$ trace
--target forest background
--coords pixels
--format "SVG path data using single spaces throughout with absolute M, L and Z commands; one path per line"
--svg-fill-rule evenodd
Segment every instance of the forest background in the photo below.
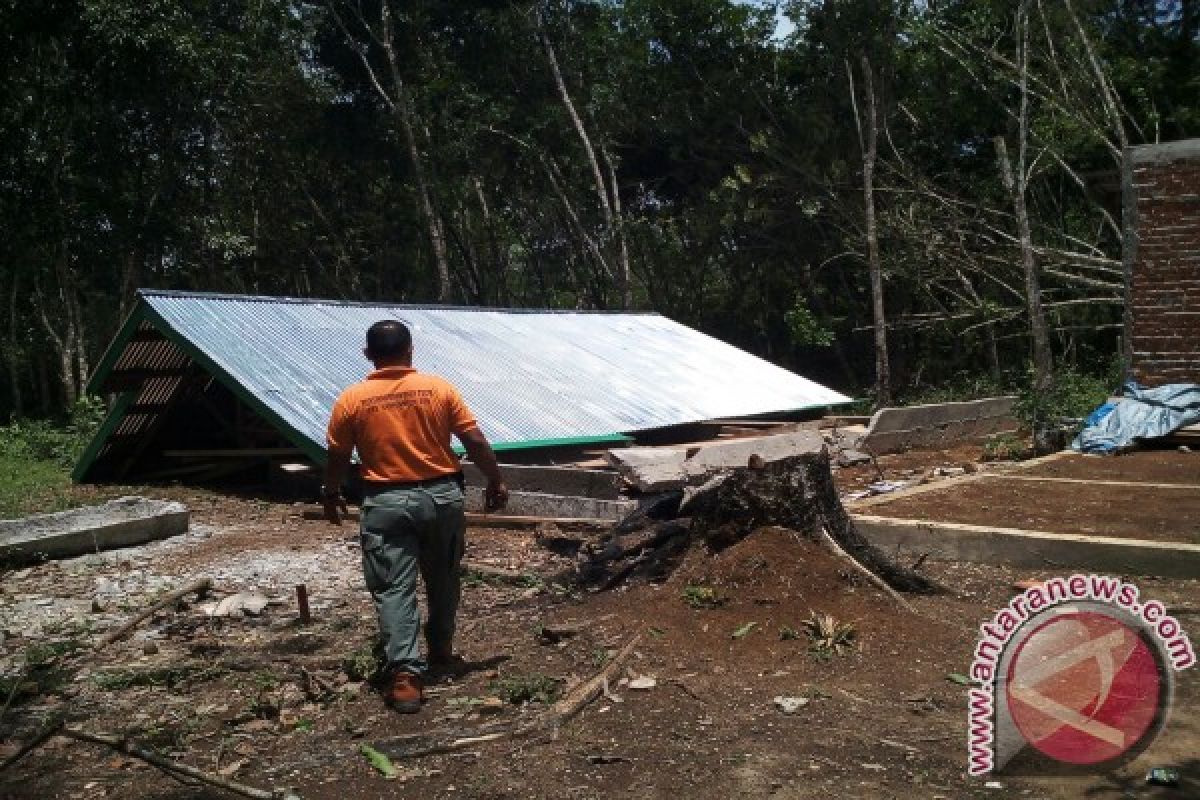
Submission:
M 1084 405 L 1120 385 L 1124 294 L 1121 168 L 1126 146 L 1196 136 L 1200 130 L 1200 0 L 793 0 L 779 4 L 700 0 L 565 2 L 346 0 L 0 0 L 0 420 L 74 415 L 82 429 L 96 408 L 77 409 L 89 372 L 130 306 L 136 287 L 468 305 L 655 310 L 874 404 L 1021 390 L 1047 413 Z

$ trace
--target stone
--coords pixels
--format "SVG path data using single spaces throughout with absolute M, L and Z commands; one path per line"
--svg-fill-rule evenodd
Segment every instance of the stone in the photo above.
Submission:
M 845 467 L 853 466 L 859 464 L 871 462 L 871 456 L 858 450 L 848 449 L 840 452 L 837 457 L 836 462 L 838 466 Z
M 793 714 L 805 706 L 810 702 L 808 698 L 796 696 L 775 696 L 773 700 L 774 705 L 785 714 Z

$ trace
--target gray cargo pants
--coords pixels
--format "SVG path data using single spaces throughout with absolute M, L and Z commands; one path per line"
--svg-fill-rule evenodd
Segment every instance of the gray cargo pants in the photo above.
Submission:
M 360 535 L 365 583 L 375 602 L 388 665 L 392 669 L 422 675 L 428 667 L 417 646 L 420 617 L 416 594 L 418 569 L 425 583 L 429 613 L 424 635 L 429 649 L 451 648 L 455 630 L 455 619 L 460 593 L 459 568 L 465 545 L 465 523 L 463 493 L 455 478 L 449 478 L 414 487 L 369 489 L 362 506 Z

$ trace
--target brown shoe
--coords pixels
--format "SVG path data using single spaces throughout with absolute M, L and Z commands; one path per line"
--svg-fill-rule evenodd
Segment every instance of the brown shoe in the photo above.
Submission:
M 396 671 L 392 677 L 391 684 L 385 694 L 385 703 L 394 710 L 401 713 L 415 713 L 420 711 L 423 697 L 422 690 L 422 682 L 420 676 L 408 672 Z

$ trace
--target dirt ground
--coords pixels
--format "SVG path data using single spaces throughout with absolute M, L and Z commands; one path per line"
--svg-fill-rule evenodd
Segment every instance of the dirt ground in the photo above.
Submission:
M 1107 457 L 1072 455 L 1011 471 L 1012 478 L 1000 472 L 961 485 L 896 498 L 871 506 L 870 513 L 883 516 L 1056 532 L 1200 544 L 1200 488 L 1200 453 L 1172 451 L 1148 451 L 1119 456 Z M 1030 481 L 1024 476 L 1070 480 Z M 1123 481 L 1142 485 L 1105 484 L 1098 481 Z
M 533 531 L 471 530 L 467 559 L 524 575 L 503 581 L 468 574 L 460 617 L 459 649 L 468 660 L 468 672 L 433 686 L 422 713 L 404 717 L 387 711 L 364 677 L 375 632 L 374 614 L 362 585 L 355 531 L 301 518 L 298 507 L 185 489 L 144 492 L 187 502 L 193 510 L 193 532 L 167 541 L 9 572 L 0 577 L 0 619 L 4 632 L 0 668 L 5 670 L 52 641 L 64 651 L 127 619 L 164 590 L 200 576 L 214 577 L 217 598 L 245 590 L 260 590 L 271 602 L 259 617 L 211 618 L 199 602 L 163 612 L 142 624 L 133 638 L 94 654 L 61 654 L 38 673 L 44 692 L 18 698 L 0 723 L 0 758 L 45 719 L 62 711 L 87 729 L 125 733 L 180 761 L 256 786 L 293 786 L 305 800 L 354 797 L 571 798 L 637 797 L 1074 798 L 1200 797 L 1200 687 L 1196 669 L 1180 674 L 1175 709 L 1165 734 L 1140 758 L 1111 775 L 1062 778 L 998 778 L 995 786 L 965 776 L 966 689 L 948 676 L 966 672 L 979 625 L 1012 596 L 1013 581 L 1053 574 L 929 561 L 921 568 L 954 593 L 912 599 L 917 615 L 902 612 L 876 590 L 860 583 L 823 550 L 784 531 L 768 528 L 717 555 L 694 550 L 666 584 L 584 594 L 554 580 L 572 562 L 540 544 Z M 625 677 L 654 677 L 653 688 L 638 690 L 619 682 L 564 727 L 558 735 L 485 743 L 458 753 L 396 761 L 399 777 L 387 781 L 360 756 L 359 746 L 410 732 L 531 718 L 545 706 L 538 700 L 494 702 L 561 692 L 590 677 L 638 630 L 642 635 Z M 0 798 L 130 798 L 134 800 L 197 800 L 230 796 L 214 790 L 185 786 L 138 761 L 101 748 L 56 738 L 0 777 Z M 853 643 L 844 653 L 820 653 L 802 630 L 813 611 L 852 626 Z M 1143 592 L 1188 615 L 1200 593 L 1200 581 L 1143 580 Z M 881 458 L 888 480 L 958 462 L 962 453 Z M 1181 766 L 1185 785 L 1176 790 L 1144 786 L 1146 768 L 1157 765 Z M 299 582 L 308 586 L 315 620 L 300 626 L 292 589 Z M 841 471 L 839 480 L 846 489 L 878 479 L 870 465 Z M 550 644 L 541 631 L 565 623 L 580 623 L 580 633 Z M 773 700 L 782 696 L 805 699 L 796 713 L 784 714 Z M 1186 628 L 1200 626 L 1200 616 L 1179 616 Z M 305 670 L 322 684 L 305 692 Z
M 1167 449 L 1138 451 L 1116 456 L 1094 455 L 1077 455 L 1045 462 L 1020 471 L 1024 475 L 1099 480 L 1178 484 L 1200 486 L 1200 452 Z
M 1200 544 L 1200 490 L 1061 483 L 1045 483 L 990 477 L 941 491 L 933 491 L 900 498 L 871 507 L 871 513 L 883 516 L 1044 531 Z

